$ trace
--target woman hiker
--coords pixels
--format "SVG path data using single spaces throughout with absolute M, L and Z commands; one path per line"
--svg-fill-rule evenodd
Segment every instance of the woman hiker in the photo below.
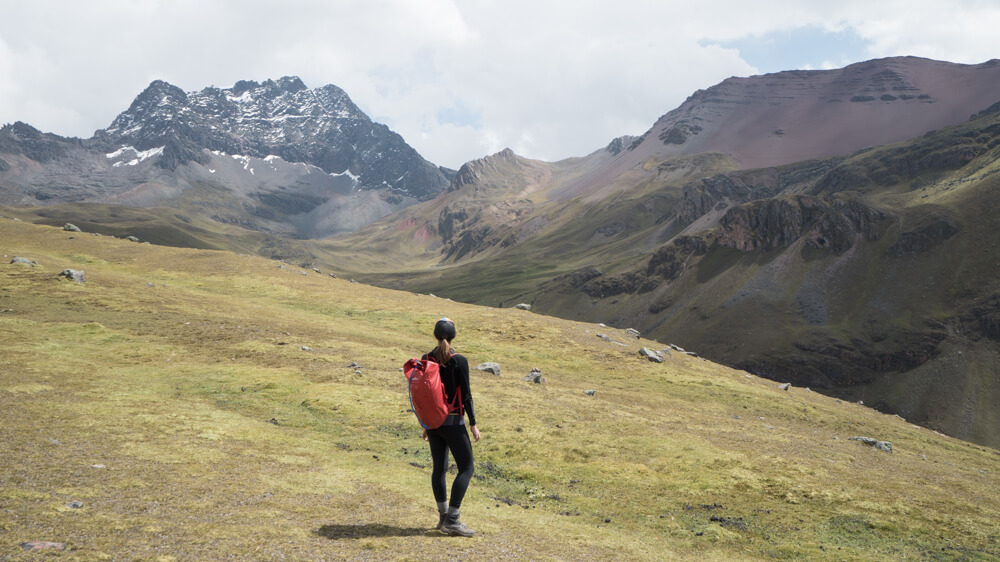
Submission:
M 473 401 L 469 385 L 469 370 L 467 358 L 452 351 L 451 342 L 457 334 L 454 322 L 447 318 L 443 318 L 435 324 L 433 335 L 437 340 L 437 347 L 422 358 L 426 361 L 429 357 L 440 364 L 440 377 L 446 393 L 447 404 L 457 404 L 442 426 L 435 429 L 424 429 L 422 438 L 429 443 L 433 461 L 432 488 L 440 515 L 438 529 L 449 535 L 471 537 L 475 532 L 459 521 L 459 509 L 474 471 L 474 462 L 471 442 L 465 425 L 464 414 L 468 413 L 472 436 L 478 442 L 482 436 L 477 428 L 473 407 Z M 446 478 L 449 449 L 459 469 L 452 485 L 450 503 L 447 496 Z

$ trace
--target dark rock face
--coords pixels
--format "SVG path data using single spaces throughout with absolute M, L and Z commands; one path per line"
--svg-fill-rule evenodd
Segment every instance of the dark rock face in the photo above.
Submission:
M 628 293 L 644 293 L 654 290 L 658 285 L 657 281 L 639 272 L 628 272 L 612 276 L 603 276 L 586 283 L 583 287 L 583 291 L 590 296 L 597 299 L 601 299 Z
M 843 341 L 827 338 L 804 338 L 793 343 L 794 353 L 783 353 L 781 357 L 776 356 L 741 360 L 736 363 L 736 367 L 775 380 L 789 380 L 795 385 L 827 390 L 869 384 L 882 374 L 906 371 L 917 367 L 938 356 L 940 343 L 947 337 L 946 331 L 929 326 L 926 331 L 895 334 L 893 341 L 879 344 L 859 340 Z
M 959 320 L 962 333 L 974 339 L 987 338 L 994 341 L 1000 342 L 1000 295 L 992 295 L 978 302 L 974 303 L 961 313 Z
M 757 250 L 765 251 L 789 246 L 804 236 L 808 237 L 808 246 L 816 248 L 827 248 L 839 256 L 852 247 L 859 236 L 871 240 L 877 240 L 879 235 L 879 224 L 886 218 L 884 213 L 868 206 L 853 197 L 823 198 L 808 196 L 796 196 L 785 198 L 774 198 L 750 203 L 730 209 L 720 222 L 719 244 L 747 252 Z
M 624 135 L 626 136 L 619 137 L 611 141 L 607 146 L 605 150 L 611 154 L 616 155 L 629 148 L 636 139 L 636 137 L 629 135 Z
M 526 228 L 530 230 L 529 225 L 521 225 L 524 216 L 530 213 L 534 209 L 530 201 L 501 201 L 483 206 L 473 201 L 460 200 L 448 205 L 439 213 L 437 231 L 441 237 L 444 247 L 445 259 L 458 259 L 485 251 L 494 247 L 506 248 L 518 244 L 518 234 Z
M 22 154 L 40 163 L 46 163 L 66 155 L 71 140 L 48 133 L 44 133 L 23 122 L 16 122 L 0 128 L 0 152 L 15 154 Z M 5 171 L 9 169 L 9 163 L 0 160 L 0 171 Z
M 686 269 L 688 259 L 693 255 L 703 255 L 709 251 L 709 241 L 707 237 L 685 236 L 677 236 L 672 243 L 660 247 L 650 259 L 646 268 L 646 274 L 650 276 L 657 276 L 670 282 L 680 277 Z
M 108 128 L 95 134 L 96 142 L 110 149 L 122 146 L 132 146 L 141 151 L 165 147 L 157 165 L 168 170 L 191 161 L 206 163 L 207 157 L 201 149 L 260 158 L 275 154 L 287 161 L 308 163 L 334 174 L 349 172 L 358 178 L 361 189 L 389 188 L 419 199 L 428 199 L 447 188 L 449 180 L 441 170 L 423 159 L 400 136 L 381 124 L 373 122 L 357 107 L 343 90 L 330 84 L 310 91 L 297 76 L 263 82 L 241 81 L 229 89 L 210 88 L 187 93 L 163 81 L 155 81 L 138 96 L 127 111 L 120 114 Z
M 552 280 L 558 283 L 565 288 L 564 292 L 573 292 L 570 290 L 579 290 L 588 282 L 603 275 L 601 271 L 593 267 L 586 267 L 557 277 Z
M 961 232 L 959 226 L 949 219 L 943 218 L 911 231 L 903 232 L 896 243 L 885 250 L 887 254 L 894 257 L 901 257 L 911 254 L 922 253 Z

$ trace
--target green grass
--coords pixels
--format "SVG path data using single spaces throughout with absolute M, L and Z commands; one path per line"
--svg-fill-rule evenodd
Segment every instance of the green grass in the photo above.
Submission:
M 659 365 L 637 356 L 638 346 L 664 347 L 614 330 L 515 310 L 470 306 L 424 295 L 386 290 L 231 253 L 150 246 L 0 219 L 0 321 L 0 559 L 36 559 L 18 547 L 25 540 L 59 541 L 70 547 L 53 557 L 84 560 L 325 559 L 749 560 L 764 559 L 896 560 L 901 559 L 989 560 L 1000 556 L 1000 453 L 933 433 L 869 409 L 796 388 L 780 392 L 774 383 L 675 352 Z M 504 376 L 471 373 L 482 440 L 474 446 L 478 469 L 463 507 L 463 519 L 478 532 L 473 539 L 446 538 L 431 529 L 437 519 L 429 486 L 430 456 L 408 404 L 400 368 L 406 359 L 430 349 L 432 322 L 445 313 L 459 323 L 457 346 L 471 362 L 498 361 Z M 891 441 L 896 451 L 889 455 L 847 439 L 858 434 Z M 80 285 L 56 277 L 67 266 L 86 270 L 88 282 Z M 548 382 L 538 386 L 520 380 L 533 367 L 541 368 Z M 39 268 L 8 264 L 14 254 L 38 260 Z M 595 337 L 599 331 L 630 344 L 623 348 Z

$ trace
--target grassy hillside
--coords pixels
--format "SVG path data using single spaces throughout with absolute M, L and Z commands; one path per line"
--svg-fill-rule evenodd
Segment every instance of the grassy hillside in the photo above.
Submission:
M 0 481 L 0 559 L 36 559 L 18 545 L 37 539 L 67 544 L 59 558 L 181 560 L 230 559 L 611 559 L 745 560 L 783 558 L 846 560 L 945 559 L 989 560 L 1000 557 L 1000 452 L 958 441 L 866 408 L 799 389 L 781 390 L 773 383 L 675 351 L 659 365 L 636 354 L 642 344 L 617 330 L 510 310 L 463 305 L 438 298 L 376 288 L 266 260 L 225 252 L 159 247 L 0 219 Z M 478 470 L 463 508 L 463 519 L 478 532 L 473 539 L 447 538 L 430 529 L 437 520 L 429 484 L 430 458 L 408 406 L 400 367 L 405 359 L 430 348 L 432 322 L 445 313 L 457 321 L 457 347 L 472 363 L 499 361 L 502 377 L 473 372 L 472 383 L 483 440 L 474 446 Z M 891 454 L 849 439 L 859 435 L 892 442 Z M 520 380 L 533 366 L 542 369 L 548 382 L 540 385 Z M 56 276 L 66 267 L 86 271 L 86 284 Z M 14 255 L 36 260 L 39 265 L 7 264 Z
M 995 376 L 1000 359 L 1000 309 L 996 217 L 1000 202 L 1000 115 L 994 107 L 961 124 L 892 145 L 867 148 L 850 155 L 759 170 L 734 170 L 722 155 L 705 154 L 660 162 L 652 159 L 597 191 L 565 199 L 549 197 L 574 182 L 538 188 L 521 215 L 495 218 L 483 209 L 502 207 L 501 202 L 480 200 L 516 172 L 496 165 L 472 183 L 441 196 L 435 203 L 407 209 L 406 220 L 387 219 L 363 232 L 318 243 L 315 253 L 342 256 L 331 261 L 365 282 L 500 307 L 529 302 L 536 311 L 569 319 L 632 327 L 661 342 L 672 341 L 716 360 L 780 381 L 788 381 L 851 401 L 862 400 L 876 408 L 960 438 L 993 447 L 1000 447 L 1000 380 Z M 422 238 L 424 248 L 405 243 L 416 229 L 462 223 L 467 229 L 445 229 Z M 472 248 L 458 261 L 442 250 L 455 241 Z

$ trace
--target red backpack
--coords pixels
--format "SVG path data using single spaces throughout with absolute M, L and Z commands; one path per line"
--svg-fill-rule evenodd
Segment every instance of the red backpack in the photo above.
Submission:
M 440 377 L 440 365 L 428 356 L 427 360 L 412 358 L 404 364 L 404 373 L 408 380 L 408 385 L 411 407 L 422 427 L 426 429 L 435 429 L 442 426 L 449 414 L 455 407 L 455 403 L 447 404 L 445 389 Z M 460 405 L 460 390 L 456 389 L 455 401 Z

